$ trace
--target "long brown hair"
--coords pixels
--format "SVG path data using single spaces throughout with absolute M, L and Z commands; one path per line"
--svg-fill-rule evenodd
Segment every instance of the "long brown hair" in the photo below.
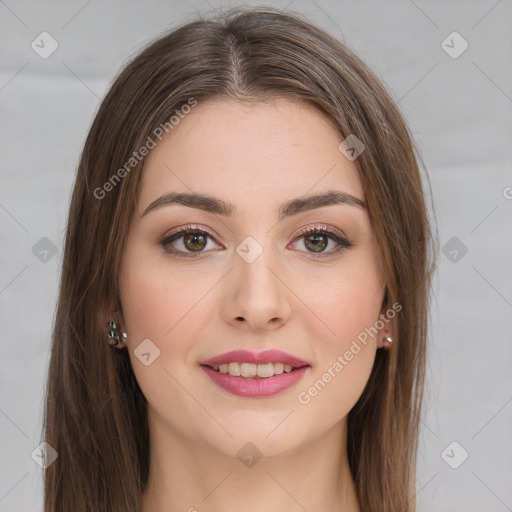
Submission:
M 348 417 L 348 453 L 361 507 L 364 512 L 414 512 L 416 455 L 424 380 L 430 282 L 432 270 L 432 241 L 416 153 L 410 134 L 398 109 L 375 75 L 346 46 L 298 16 L 267 8 L 233 10 L 220 17 L 195 20 L 157 39 L 126 65 L 105 96 L 88 134 L 78 167 L 70 207 L 48 377 L 43 439 L 58 452 L 58 459 L 45 470 L 45 511 L 127 512 L 139 510 L 149 471 L 146 401 L 136 381 L 126 351 L 113 350 L 108 344 L 102 310 L 123 310 L 118 295 L 118 272 L 131 216 L 135 209 L 144 159 L 125 164 L 170 117 L 193 98 L 196 102 L 218 97 L 249 101 L 274 96 L 293 96 L 315 107 L 331 120 L 344 138 L 353 133 L 367 148 L 356 160 L 370 217 L 385 270 L 387 304 L 399 303 L 403 310 L 395 317 L 393 347 L 389 353 L 378 349 L 373 370 L 365 390 Z M 123 178 L 112 182 L 114 173 Z

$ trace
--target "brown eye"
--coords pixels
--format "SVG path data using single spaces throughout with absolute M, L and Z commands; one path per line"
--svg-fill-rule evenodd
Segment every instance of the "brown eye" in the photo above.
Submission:
M 179 256 L 195 256 L 208 251 L 204 251 L 208 248 L 210 241 L 214 242 L 212 235 L 205 231 L 195 228 L 186 227 L 178 231 L 159 240 L 159 244 L 163 247 L 164 251 Z
M 328 244 L 328 238 L 326 235 L 318 234 L 313 234 L 304 236 L 305 246 L 313 252 L 320 252 L 324 251 Z
M 328 229 L 315 227 L 307 229 L 301 232 L 296 239 L 301 241 L 303 246 L 310 255 L 320 257 L 333 255 L 344 249 L 352 247 L 352 244 L 347 239 Z M 328 249 L 330 244 L 332 247 Z
M 206 246 L 207 242 L 207 237 L 200 233 L 190 233 L 183 236 L 183 243 L 187 249 L 194 252 L 203 250 Z

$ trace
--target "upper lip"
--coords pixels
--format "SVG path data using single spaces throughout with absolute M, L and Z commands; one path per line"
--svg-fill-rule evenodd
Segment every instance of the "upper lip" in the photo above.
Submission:
M 235 362 L 242 363 L 262 364 L 269 363 L 281 363 L 289 365 L 293 367 L 298 368 L 305 366 L 309 366 L 309 363 L 287 353 L 277 350 L 268 350 L 257 353 L 245 350 L 237 350 L 224 353 L 202 362 L 201 365 L 216 366 L 223 364 Z

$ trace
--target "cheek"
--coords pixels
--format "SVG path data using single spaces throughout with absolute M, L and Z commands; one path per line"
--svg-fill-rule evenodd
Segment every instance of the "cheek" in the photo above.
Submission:
M 367 328 L 371 327 L 378 320 L 384 296 L 384 288 L 376 254 L 369 249 L 348 255 L 336 271 L 330 269 L 314 275 L 314 279 L 303 281 L 304 303 L 309 308 L 310 327 L 316 315 L 316 325 L 321 327 L 322 337 L 322 354 L 332 354 L 344 349 L 354 339 Z
M 310 293 L 304 301 L 317 316 L 310 314 L 308 323 L 311 338 L 316 340 L 314 344 L 316 367 L 301 387 L 297 400 L 305 409 L 305 413 L 322 415 L 326 423 L 333 424 L 338 421 L 350 411 L 364 390 L 372 370 L 376 349 L 375 324 L 379 318 L 384 294 L 379 264 L 375 251 L 369 250 L 355 253 L 346 258 L 338 271 L 316 276 L 316 286 L 314 290 L 309 286 Z M 322 325 L 321 331 L 317 331 L 317 336 L 313 337 L 313 325 Z
M 194 280 L 182 272 L 170 271 L 171 266 L 153 261 L 148 257 L 139 257 L 136 252 L 126 252 L 130 256 L 123 262 L 120 275 L 120 291 L 128 336 L 128 349 L 133 370 L 139 386 L 153 409 L 164 415 L 171 414 L 170 403 L 187 417 L 198 413 L 193 404 L 181 388 L 179 383 L 184 381 L 187 374 L 186 368 L 182 367 L 190 351 L 190 340 L 196 338 L 200 327 L 194 319 L 202 315 L 200 299 L 211 285 L 208 281 Z M 165 422 L 171 422 L 170 416 Z
M 366 386 L 373 367 L 376 351 L 376 339 L 369 328 L 373 326 L 378 318 L 381 297 L 380 288 L 374 288 L 370 294 L 368 289 L 352 283 L 338 287 L 331 297 L 336 300 L 337 308 L 327 302 L 323 305 L 331 311 L 328 321 L 334 333 L 320 339 L 315 345 L 315 359 L 317 363 L 311 374 L 301 386 L 296 397 L 301 413 L 298 417 L 305 421 L 309 417 L 319 418 L 312 427 L 311 435 L 318 435 L 344 418 L 358 401 Z
M 155 258 L 150 252 L 139 251 L 134 247 L 127 246 L 126 256 L 121 267 L 120 276 L 120 290 L 126 329 L 128 336 L 128 348 L 134 372 L 141 388 L 148 399 L 158 401 L 162 395 L 162 385 L 167 389 L 167 397 L 179 398 L 180 390 L 173 376 L 182 381 L 190 367 L 195 365 L 194 343 L 201 338 L 216 309 L 211 307 L 207 294 L 214 286 L 219 277 L 212 272 L 193 270 L 188 271 L 184 266 L 172 265 L 162 257 Z M 145 353 L 150 352 L 149 361 L 155 361 L 146 367 L 139 357 L 143 348 Z
M 205 276 L 191 276 L 184 272 L 175 269 L 160 258 L 156 261 L 148 257 L 140 257 L 127 251 L 130 256 L 121 267 L 120 288 L 127 331 L 132 342 L 141 341 L 146 338 L 152 339 L 159 345 L 165 344 L 175 333 L 179 328 L 180 332 L 186 330 L 191 318 L 196 314 L 195 307 L 210 285 L 209 281 L 213 278 Z

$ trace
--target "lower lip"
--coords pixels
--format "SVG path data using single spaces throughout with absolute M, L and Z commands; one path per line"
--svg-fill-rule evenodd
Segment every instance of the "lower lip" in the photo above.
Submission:
M 233 376 L 229 374 L 224 374 L 214 370 L 206 366 L 200 366 L 214 383 L 225 390 L 235 395 L 239 396 L 255 398 L 260 397 L 265 397 L 277 394 L 291 387 L 301 379 L 310 367 L 308 366 L 302 367 L 287 373 L 282 374 L 267 378 L 256 379 Z

